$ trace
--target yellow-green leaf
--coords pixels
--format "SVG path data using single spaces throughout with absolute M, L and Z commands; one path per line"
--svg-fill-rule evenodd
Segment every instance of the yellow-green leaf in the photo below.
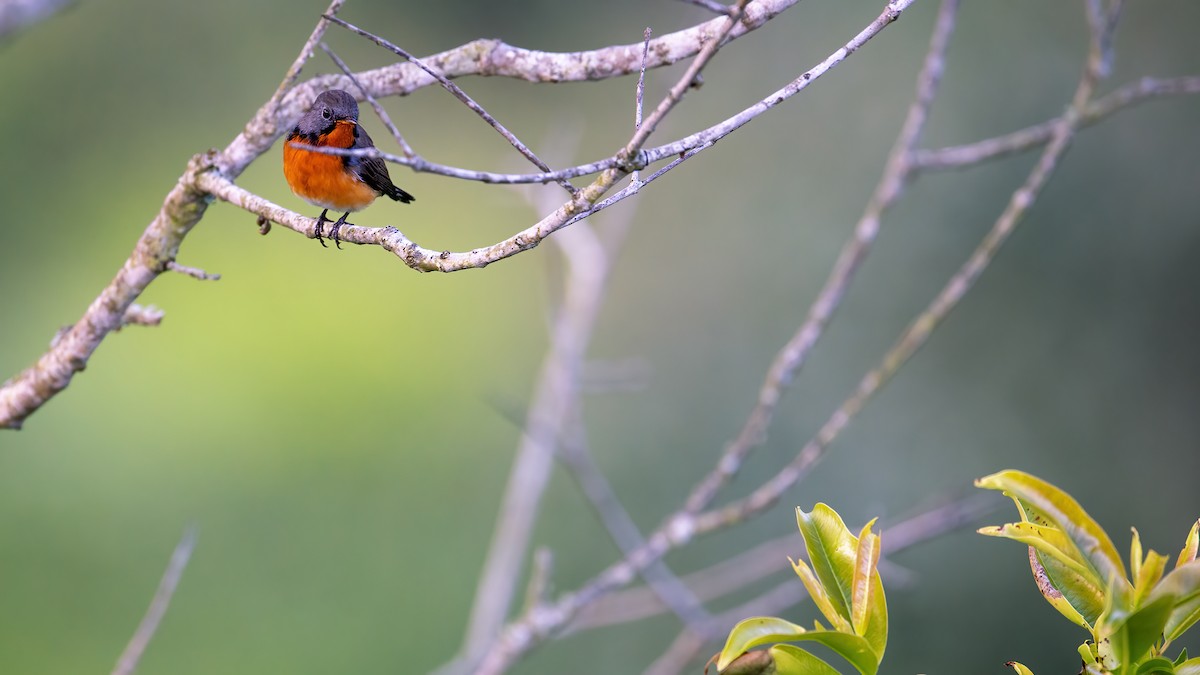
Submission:
M 1043 559 L 1037 550 L 1031 546 L 1028 550 L 1031 569 L 1037 586 L 1044 598 L 1056 609 L 1068 619 L 1086 629 L 1091 630 L 1091 623 L 1076 609 L 1075 604 L 1086 605 L 1074 595 L 1074 600 L 1067 597 L 1059 590 L 1059 586 L 1075 590 L 1083 582 L 1069 583 L 1055 582 L 1043 563 Z M 1098 616 L 1103 608 L 1099 594 L 1095 592 L 1089 602 L 1092 606 L 1089 610 L 1093 617 Z M 1055 570 L 1061 574 L 1068 574 L 1070 570 Z M 1058 561 L 1047 558 L 1052 567 Z
M 1174 665 L 1170 660 L 1163 657 L 1154 657 L 1141 662 L 1136 671 L 1136 675 L 1152 675 L 1156 674 L 1167 675 L 1173 675 L 1175 672 Z
M 1129 668 L 1144 658 L 1163 633 L 1163 629 L 1174 605 L 1174 598 L 1169 595 L 1161 595 L 1128 616 L 1108 636 L 1109 644 L 1119 668 L 1124 672 L 1134 672 Z
M 806 549 L 813 572 L 828 594 L 833 608 L 846 624 L 851 624 L 851 601 L 854 571 L 858 542 L 835 511 L 824 503 L 817 503 L 809 514 L 797 508 L 797 523 L 805 541 Z M 836 624 L 833 617 L 826 617 Z
M 1185 540 L 1185 543 L 1176 561 L 1175 567 L 1178 568 L 1197 559 L 1198 546 L 1200 546 L 1200 518 L 1192 526 Z
M 806 588 L 820 612 L 829 620 L 835 630 L 851 632 L 852 628 L 850 622 L 844 617 L 840 615 L 834 606 L 829 594 L 805 562 L 801 560 L 793 560 L 789 558 L 794 570 Z
M 822 644 L 842 657 L 863 675 L 875 675 L 878 669 L 881 654 L 876 654 L 865 638 L 849 633 L 830 631 L 809 631 L 802 635 L 789 638 L 790 642 L 812 641 Z
M 800 648 L 792 645 L 780 644 L 773 647 L 769 650 L 774 662 L 777 675 L 840 675 L 837 670 L 823 660 Z
M 1102 581 L 1116 592 L 1119 604 L 1127 605 L 1130 586 L 1123 564 L 1109 536 L 1070 495 L 1053 485 L 1029 474 L 1013 470 L 1007 470 L 976 480 L 977 485 L 984 488 L 1002 490 L 1022 503 L 1031 517 L 1036 513 L 1039 519 L 1044 518 L 1065 533 Z
M 876 519 L 872 519 L 862 530 L 858 538 L 858 546 L 853 574 L 851 608 L 851 621 L 854 633 L 865 636 L 870 615 L 874 579 L 878 577 L 877 566 L 880 554 L 880 537 L 870 531 Z
M 1134 585 L 1133 606 L 1138 607 L 1142 606 L 1149 594 L 1162 577 L 1167 563 L 1167 558 L 1152 550 L 1146 554 L 1144 562 L 1136 567 L 1137 571 L 1134 576 Z
M 1019 675 L 1033 675 L 1032 671 L 1027 667 L 1020 663 L 1015 661 L 1008 661 L 1005 665 L 1010 667 L 1014 669 Z
M 724 648 L 718 656 L 717 665 L 718 672 L 722 672 L 744 653 L 755 647 L 771 643 L 809 641 L 818 642 L 844 658 L 863 675 L 875 675 L 878 669 L 879 659 L 866 639 L 850 633 L 831 631 L 807 631 L 802 627 L 779 618 L 767 617 L 757 617 L 741 621 L 731 630 Z
M 1130 578 L 1134 580 L 1136 589 L 1136 581 L 1139 575 L 1141 565 L 1143 558 L 1143 551 L 1140 539 L 1140 535 L 1136 527 L 1131 527 L 1132 532 L 1130 558 Z
M 1174 598 L 1174 606 L 1164 628 L 1164 637 L 1168 643 L 1177 638 L 1200 619 L 1200 559 L 1177 568 L 1168 574 L 1157 584 L 1148 597 L 1148 601 L 1152 602 L 1162 595 L 1168 595 Z
M 1046 555 L 1054 558 L 1077 575 L 1084 578 L 1091 587 L 1102 587 L 1107 586 L 1082 556 L 1074 544 L 1063 531 L 1052 525 L 1040 525 L 1030 522 L 1022 522 L 981 528 L 977 531 L 981 535 L 1008 538 L 1033 547 Z
M 731 631 L 717 661 L 717 671 L 722 672 L 737 658 L 754 647 L 776 642 L 791 640 L 806 632 L 803 627 L 775 617 L 754 617 L 739 622 Z
M 1200 675 L 1200 657 L 1189 659 L 1175 666 L 1175 675 Z

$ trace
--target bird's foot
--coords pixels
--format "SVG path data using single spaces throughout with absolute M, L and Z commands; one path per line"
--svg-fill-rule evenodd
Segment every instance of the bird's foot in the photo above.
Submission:
M 329 237 L 334 240 L 337 248 L 340 249 L 340 239 L 338 233 L 340 228 L 343 224 L 352 225 L 352 223 L 348 223 L 345 219 L 349 216 L 349 212 L 346 212 L 334 223 L 329 232 Z
M 316 222 L 315 235 L 322 247 L 327 247 L 322 237 L 322 233 L 323 223 L 328 222 L 327 213 L 327 209 L 324 209 L 318 217 Z

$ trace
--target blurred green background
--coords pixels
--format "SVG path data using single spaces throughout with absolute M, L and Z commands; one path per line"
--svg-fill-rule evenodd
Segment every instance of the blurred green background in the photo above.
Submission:
M 262 238 L 250 215 L 218 202 L 186 241 L 179 261 L 223 274 L 214 284 L 168 274 L 141 299 L 167 311 L 160 328 L 130 328 L 105 340 L 84 373 L 17 432 L 0 433 L 0 673 L 106 673 L 134 630 L 185 525 L 197 524 L 200 542 L 166 619 L 143 661 L 140 673 L 421 673 L 456 650 L 518 435 L 517 427 L 543 353 L 561 265 L 552 245 L 477 272 L 419 276 L 375 248 L 326 249 L 281 228 Z M 813 476 L 762 519 L 669 556 L 673 569 L 691 572 L 794 527 L 791 509 L 827 500 L 854 525 L 872 516 L 900 517 L 1002 467 L 1029 470 L 1074 493 L 1126 551 L 1131 524 L 1149 546 L 1173 555 L 1199 511 L 1200 385 L 1200 99 L 1151 102 L 1083 133 L 1030 217 L 963 305 L 841 438 Z M 643 529 L 671 511 L 739 429 L 772 355 L 796 329 L 870 192 L 907 107 L 936 6 L 925 0 L 825 79 L 623 204 L 635 220 L 591 349 L 597 359 L 637 359 L 648 367 L 645 388 L 589 398 L 586 418 L 595 455 Z M 194 152 L 227 144 L 275 88 L 326 2 L 86 0 L 0 44 L 1 198 L 5 211 L 0 267 L 0 379 L 27 367 L 110 279 Z M 978 242 L 1034 160 L 1023 155 L 963 173 L 923 177 L 890 219 L 845 305 L 782 408 L 769 440 L 726 496 L 742 494 L 792 456 Z M 1039 599 L 1020 546 L 979 537 L 967 529 L 892 558 L 912 573 L 909 584 L 891 586 L 888 672 L 1005 672 L 1003 661 L 1017 658 L 1042 673 L 1076 672 L 1082 634 Z M 1061 111 L 1080 71 L 1086 38 L 1080 4 L 1022 0 L 965 5 L 925 145 L 970 141 L 1044 120 Z M 574 50 L 638 41 L 647 24 L 659 35 L 708 18 L 695 6 L 673 1 L 371 3 L 351 0 L 341 16 L 422 55 L 486 36 L 537 49 Z M 665 142 L 721 119 L 774 90 L 831 52 L 878 14 L 879 3 L 806 2 L 726 49 L 655 139 Z M 634 80 L 555 86 L 472 78 L 460 84 L 539 153 L 560 163 L 609 155 L 630 133 Z M 380 202 L 355 222 L 397 226 L 427 248 L 460 250 L 499 241 L 538 218 L 518 192 L 391 169 L 396 181 L 419 198 L 412 207 Z M 1191 0 L 1128 3 L 1111 87 L 1137 77 L 1200 74 L 1200 5 Z M 511 149 L 441 89 L 386 103 L 413 146 L 433 161 L 494 170 L 523 170 Z M 668 617 L 574 636 L 535 652 L 515 673 L 639 673 L 676 635 L 676 621 Z M 572 589 L 614 559 L 613 548 L 567 477 L 556 472 L 535 541 L 555 549 L 557 588 Z M 314 216 L 283 184 L 277 146 L 238 180 L 247 189 Z M 389 54 L 333 28 L 329 44 L 357 70 L 391 62 Z M 681 70 L 648 73 L 647 100 L 656 101 Z M 365 116 L 377 141 L 391 149 L 381 124 Z M 786 616 L 807 623 L 815 610 L 802 605 Z M 321 56 L 304 73 L 337 70 Z M 997 495 L 995 524 L 1013 516 Z

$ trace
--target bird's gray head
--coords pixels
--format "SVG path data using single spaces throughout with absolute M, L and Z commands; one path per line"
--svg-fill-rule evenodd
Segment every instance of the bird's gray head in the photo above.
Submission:
M 309 111 L 300 119 L 297 128 L 301 134 L 307 135 L 327 133 L 341 120 L 357 121 L 359 112 L 357 102 L 347 91 L 332 89 L 322 93 L 317 97 Z

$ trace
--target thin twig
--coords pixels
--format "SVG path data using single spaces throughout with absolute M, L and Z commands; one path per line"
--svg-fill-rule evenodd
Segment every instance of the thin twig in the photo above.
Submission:
M 628 555 L 644 545 L 644 538 L 631 517 L 619 500 L 605 476 L 596 464 L 587 446 L 581 417 L 577 411 L 561 447 L 560 460 L 573 477 L 622 554 Z M 698 630 L 712 618 L 700 600 L 685 583 L 680 580 L 662 560 L 658 560 L 639 572 L 651 593 L 657 598 L 659 606 L 669 608 L 683 624 Z
M 701 631 L 686 627 L 646 671 L 644 675 L 674 675 L 684 672 L 688 665 L 700 657 L 705 646 L 712 645 L 721 639 L 736 622 L 751 616 L 778 615 L 808 599 L 808 594 L 799 580 L 789 575 L 788 579 L 757 596 L 719 614 Z M 995 501 L 984 495 L 974 495 L 967 498 L 950 502 L 918 514 L 883 530 L 881 534 L 888 555 L 893 555 L 915 545 L 943 535 L 969 524 L 996 508 Z M 802 549 L 802 540 L 795 535 L 768 542 L 776 546 L 774 551 L 761 551 L 759 555 L 772 557 L 779 562 Z M 887 558 L 879 560 L 881 571 L 886 578 Z M 780 571 L 781 567 L 777 561 L 775 571 Z M 894 583 L 889 580 L 888 587 L 895 587 Z
M 916 0 L 893 0 L 877 18 L 844 45 L 820 63 L 781 89 L 723 122 L 654 150 L 664 156 L 676 155 L 675 159 L 640 183 L 630 185 L 602 201 L 601 197 L 634 168 L 646 165 L 647 151 L 637 152 L 639 137 L 644 141 L 649 126 L 646 121 L 618 156 L 628 158 L 605 170 L 572 200 L 567 202 L 535 224 L 501 242 L 466 252 L 439 251 L 421 247 L 393 227 L 371 228 L 345 225 L 339 232 L 343 242 L 377 245 L 401 258 L 405 264 L 416 270 L 450 272 L 483 267 L 535 247 L 551 234 L 636 194 L 641 188 L 762 114 L 807 88 L 814 81 L 842 62 L 899 17 Z M 316 221 L 283 209 L 238 187 L 221 176 L 211 173 L 198 176 L 197 181 L 201 188 L 214 196 L 263 216 L 310 237 L 314 236 Z M 745 19 L 736 25 L 745 26 Z
M 542 171 L 549 172 L 550 168 L 508 129 L 448 78 L 428 65 L 423 61 L 400 47 L 383 38 L 333 16 L 326 15 L 325 18 L 345 28 L 398 55 L 417 66 L 431 76 L 446 90 L 475 113 L 504 138 L 519 152 Z M 565 180 L 555 181 L 574 197 L 578 189 Z
M 313 31 L 298 55 L 274 93 L 263 108 L 275 114 L 284 95 L 294 84 L 304 66 L 313 57 L 316 46 L 321 40 L 328 27 L 329 23 L 325 16 L 335 16 L 346 0 L 333 0 L 315 26 Z
M 611 264 L 591 227 L 575 228 L 557 240 L 567 260 L 562 306 L 552 324 L 550 345 L 523 426 L 521 441 L 514 459 L 478 584 L 461 651 L 462 663 L 469 669 L 481 656 L 500 630 L 507 616 L 539 510 L 540 501 L 549 480 L 557 450 L 561 447 L 571 420 L 578 411 L 582 367 L 595 323 L 606 293 Z
M 703 69 L 725 43 L 728 35 L 737 24 L 749 0 L 738 0 L 727 18 L 718 30 L 716 35 L 705 44 L 676 83 L 669 90 L 653 112 L 637 125 L 634 135 L 619 154 L 620 157 L 631 158 L 640 150 L 662 121 L 683 98 L 687 91 L 692 88 Z M 648 52 L 648 44 L 644 49 L 644 53 Z
M 196 527 L 188 526 L 174 550 L 150 605 L 132 638 L 121 655 L 113 671 L 113 675 L 133 675 L 149 643 L 154 636 L 169 606 L 171 600 L 192 554 L 197 538 Z
M 168 262 L 166 266 L 169 270 L 200 280 L 208 281 L 211 280 L 218 280 L 222 277 L 219 273 L 209 273 L 199 268 L 180 264 L 173 260 Z
M 932 332 L 967 293 L 1023 218 L 1054 171 L 1078 128 L 1079 113 L 1085 108 L 1096 83 L 1091 69 L 1087 67 L 1067 112 L 1057 123 L 1053 136 L 1024 182 L 1012 195 L 1007 205 L 978 247 L 921 314 L 919 314 L 888 351 L 877 366 L 864 376 L 856 389 L 836 410 L 814 436 L 786 467 L 747 496 L 726 506 L 697 515 L 694 523 L 696 534 L 724 528 L 772 505 L 822 458 L 832 442 L 873 396 L 928 339 Z
M 214 187 L 261 217 L 260 230 L 275 221 L 303 233 L 316 223 L 235 186 L 232 181 L 272 146 L 282 133 L 293 126 L 319 92 L 335 87 L 348 88 L 354 84 L 344 75 L 322 75 L 293 87 L 278 101 L 267 101 L 225 149 L 197 154 L 171 190 L 111 282 L 105 286 L 74 325 L 30 366 L 0 385 L 0 428 L 19 429 L 26 418 L 63 390 L 86 365 L 99 344 L 123 323 L 125 310 L 147 289 L 176 255 L 182 242 L 205 213 Z M 478 40 L 424 59 L 448 77 L 485 74 L 545 83 L 607 79 L 639 71 L 642 45 L 619 45 L 581 52 L 555 53 L 524 49 L 495 40 Z M 652 40 L 648 67 L 662 67 L 699 52 L 701 43 L 726 19 L 720 17 Z M 375 96 L 406 94 L 435 81 L 411 64 L 401 63 L 359 73 L 358 80 Z M 754 0 L 728 38 L 733 39 L 755 30 L 795 4 L 799 0 Z M 392 251 L 412 243 L 393 230 L 371 235 L 374 243 L 393 246 Z M 427 251 L 416 249 L 408 263 L 416 269 L 438 269 L 438 262 L 426 257 Z M 590 204 L 612 185 L 615 175 L 593 183 L 593 197 L 575 200 L 581 208 Z M 515 242 L 522 251 L 538 243 L 518 236 Z M 567 219 L 567 209 L 555 218 Z
M 396 141 L 407 159 L 412 160 L 421 160 L 405 139 L 384 108 L 372 94 L 368 88 L 363 85 L 355 74 L 344 61 L 323 42 L 319 46 L 335 64 L 354 84 L 363 98 L 369 103 L 377 115 Z
M 644 90 L 645 85 L 646 61 L 648 57 L 649 45 L 652 35 L 651 27 L 646 27 L 644 31 L 644 44 L 642 57 L 642 61 L 636 88 L 635 101 L 635 115 L 634 126 L 635 130 L 641 127 L 643 116 Z M 631 180 L 634 184 L 639 182 L 639 172 L 636 168 L 631 175 Z
M 885 356 L 881 365 L 864 377 L 857 390 L 834 413 L 792 462 L 746 497 L 721 508 L 693 515 L 683 510 L 667 518 L 664 524 L 649 535 L 644 546 L 609 567 L 574 592 L 565 594 L 556 601 L 528 612 L 509 624 L 495 647 L 482 662 L 479 672 L 492 674 L 504 672 L 514 660 L 571 621 L 581 609 L 613 589 L 628 583 L 643 568 L 669 551 L 690 541 L 696 536 L 740 523 L 770 507 L 823 456 L 829 445 L 886 380 L 925 342 L 933 328 L 961 299 L 1029 208 L 1057 165 L 1076 129 L 1078 113 L 1086 104 L 1096 83 L 1085 71 L 1066 116 L 1023 185 L 1018 189 L 984 241 L 933 302 Z
M 133 302 L 125 311 L 119 330 L 124 327 L 129 325 L 150 326 L 159 326 L 164 316 L 164 311 L 152 305 L 144 306 Z
M 964 145 L 917 151 L 915 160 L 918 171 L 941 171 L 971 166 L 1041 146 L 1048 142 L 1061 118 L 1056 118 L 1004 135 Z M 1127 84 L 1090 103 L 1079 116 L 1078 125 L 1082 128 L 1093 126 L 1117 112 L 1143 102 L 1167 96 L 1200 94 L 1200 75 L 1164 79 L 1147 77 Z
M 851 237 L 844 245 L 823 287 L 812 304 L 804 322 L 776 356 L 759 391 L 757 402 L 736 438 L 728 444 L 716 468 L 697 485 L 689 496 L 685 508 L 690 513 L 696 513 L 710 504 L 722 486 L 739 471 L 748 454 L 766 440 L 767 431 L 784 393 L 805 362 L 843 298 L 858 269 L 876 239 L 884 216 L 899 199 L 912 173 L 912 154 L 918 143 L 944 71 L 945 54 L 954 29 L 959 0 L 944 0 L 941 5 L 921 72 L 918 76 L 915 96 L 891 152 L 882 177 Z
M 746 588 L 780 572 L 780 561 L 804 548 L 797 532 L 793 531 L 788 534 L 766 541 L 712 566 L 683 576 L 682 580 L 703 602 L 713 601 Z M 881 527 L 888 555 L 972 523 L 996 508 L 996 502 L 987 495 L 972 495 L 968 497 L 942 500 L 911 515 Z M 565 631 L 564 635 L 609 626 L 624 624 L 657 616 L 670 611 L 650 588 L 635 587 L 615 592 L 602 598 L 579 613 Z

